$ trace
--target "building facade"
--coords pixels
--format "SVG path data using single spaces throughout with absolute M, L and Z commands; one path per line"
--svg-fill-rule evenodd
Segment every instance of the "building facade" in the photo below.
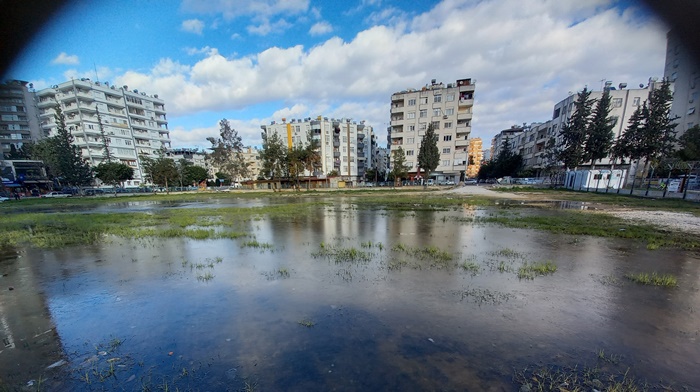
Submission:
M 2 153 L 0 159 L 5 158 L 14 158 L 7 155 L 14 149 L 20 149 L 24 143 L 33 140 L 37 140 L 40 136 L 38 114 L 34 95 L 31 84 L 25 81 L 11 80 L 4 83 L 0 84 L 0 149 Z
M 468 158 L 468 162 L 467 166 L 466 175 L 469 178 L 476 178 L 480 169 L 483 158 L 483 147 L 481 138 L 469 138 Z
M 256 147 L 252 147 L 248 146 L 243 148 L 242 154 L 245 161 L 247 165 L 249 172 L 249 177 L 242 180 L 252 180 L 257 179 L 259 175 L 261 170 L 260 157 L 260 150 Z
M 469 136 L 471 131 L 472 112 L 474 100 L 475 84 L 471 79 L 461 79 L 453 83 L 443 84 L 432 80 L 430 84 L 420 89 L 410 89 L 391 94 L 391 122 L 387 132 L 392 154 L 399 146 L 404 150 L 410 178 L 417 175 L 417 159 L 421 141 L 430 123 L 435 131 L 438 136 L 438 146 L 441 156 L 439 167 L 429 176 L 438 181 L 459 181 L 461 173 L 466 172 L 468 159 Z
M 179 148 L 175 149 L 166 150 L 164 155 L 178 163 L 177 162 L 183 159 L 193 165 L 201 167 L 206 169 L 207 167 L 205 154 L 196 148 Z
M 336 119 L 319 116 L 315 119 L 308 118 L 287 120 L 283 118 L 281 123 L 273 122 L 269 125 L 262 125 L 261 128 L 268 137 L 276 133 L 290 150 L 295 145 L 308 145 L 310 136 L 319 143 L 321 162 L 321 170 L 317 173 L 305 173 L 314 176 L 326 175 L 333 172 L 346 181 L 357 182 L 363 181 L 366 170 L 372 166 L 371 142 L 374 130 L 362 120 L 358 123 L 349 119 Z
M 134 168 L 134 180 L 124 182 L 126 186 L 140 186 L 144 181 L 143 166 L 141 160 L 141 155 L 156 159 L 162 151 L 171 148 L 171 143 L 164 101 L 156 95 L 151 95 L 135 90 L 129 90 L 128 86 L 118 87 L 105 83 L 93 82 L 87 79 L 69 81 L 36 92 L 37 104 L 43 136 L 53 136 L 57 130 L 54 117 L 56 103 L 60 104 L 66 120 L 66 125 L 74 138 L 74 143 L 81 148 L 83 155 L 92 166 L 97 165 L 104 160 L 104 143 L 101 132 L 99 118 L 104 132 L 111 157 Z
M 700 69 L 691 53 L 687 50 L 679 36 L 672 30 L 667 35 L 667 44 L 666 59 L 664 73 L 664 78 L 674 84 L 674 91 L 673 102 L 671 108 L 671 113 L 672 117 L 677 117 L 676 137 L 680 137 L 688 129 L 696 125 L 700 125 Z

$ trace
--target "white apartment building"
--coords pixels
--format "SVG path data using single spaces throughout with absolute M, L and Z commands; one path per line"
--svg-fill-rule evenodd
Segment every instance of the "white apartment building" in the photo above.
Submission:
M 671 113 L 672 117 L 677 117 L 676 137 L 680 137 L 687 129 L 700 124 L 700 69 L 696 63 L 692 54 L 686 49 L 678 35 L 672 30 L 667 35 L 667 45 L 666 60 L 664 72 L 664 78 L 674 84 L 674 97 L 671 109 Z
M 10 80 L 0 84 L 0 160 L 6 154 L 10 152 L 13 146 L 17 149 L 21 148 L 23 143 L 40 138 L 39 137 L 38 115 L 31 83 L 24 81 L 14 80 Z
M 140 186 L 144 181 L 143 168 L 140 159 L 141 154 L 156 159 L 162 149 L 169 149 L 171 144 L 164 101 L 156 95 L 151 95 L 135 90 L 129 90 L 128 86 L 116 87 L 107 83 L 93 82 L 88 79 L 68 81 L 37 92 L 37 104 L 42 128 L 44 136 L 53 136 L 56 131 L 54 112 L 55 105 L 59 102 L 65 117 L 67 126 L 74 138 L 74 143 L 82 149 L 83 156 L 93 165 L 97 165 L 104 160 L 103 142 L 98 121 L 98 110 L 111 156 L 134 168 L 134 180 L 125 182 L 125 186 Z
M 472 111 L 474 101 L 475 83 L 470 79 L 461 79 L 446 85 L 437 82 L 433 79 L 430 84 L 418 89 L 409 89 L 392 94 L 391 99 L 391 122 L 388 131 L 391 151 L 402 147 L 406 155 L 406 165 L 410 166 L 409 173 L 410 178 L 418 174 L 417 159 L 422 138 L 430 123 L 438 136 L 438 148 L 441 154 L 440 164 L 430 177 L 438 181 L 452 180 L 456 182 L 460 180 L 460 173 L 467 169 L 469 138 L 471 129 Z
M 337 119 L 319 116 L 315 119 L 308 118 L 287 120 L 283 118 L 281 123 L 273 122 L 269 125 L 262 125 L 261 129 L 269 136 L 273 134 L 278 134 L 288 148 L 301 144 L 306 146 L 309 142 L 308 135 L 319 142 L 322 168 L 319 173 L 305 173 L 314 176 L 326 175 L 334 171 L 345 181 L 362 181 L 366 170 L 372 166 L 371 141 L 373 134 L 373 129 L 362 120 L 358 123 L 349 119 Z
M 196 148 L 177 148 L 175 149 L 167 150 L 165 154 L 168 158 L 173 159 L 176 163 L 183 159 L 192 164 L 207 169 L 205 153 Z

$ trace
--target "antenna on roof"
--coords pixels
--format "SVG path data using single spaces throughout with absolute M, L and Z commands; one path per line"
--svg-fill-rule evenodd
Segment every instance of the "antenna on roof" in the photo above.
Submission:
M 97 71 L 95 62 L 93 62 L 93 65 L 95 73 L 96 81 L 99 82 L 99 77 Z

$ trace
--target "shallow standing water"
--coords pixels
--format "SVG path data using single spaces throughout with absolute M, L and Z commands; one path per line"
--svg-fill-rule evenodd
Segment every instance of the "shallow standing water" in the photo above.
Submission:
M 135 241 L 111 237 L 98 245 L 51 250 L 24 248 L 0 258 L 0 317 L 0 376 L 8 385 L 61 390 L 144 389 L 238 390 L 250 386 L 260 390 L 518 390 L 512 379 L 514 371 L 533 365 L 596 366 L 601 350 L 628 366 L 635 377 L 696 390 L 700 387 L 700 366 L 700 322 L 699 261 L 696 254 L 677 250 L 647 250 L 638 242 L 563 235 L 472 224 L 470 218 L 499 211 L 467 208 L 451 211 L 389 211 L 359 208 L 350 202 L 318 207 L 314 212 L 297 219 L 262 219 L 242 223 L 252 236 L 235 240 L 152 239 Z M 623 275 L 640 272 L 672 273 L 678 277 L 677 288 L 642 287 L 625 279 Z M 524 265 L 548 260 L 559 267 L 554 274 L 519 280 L 517 270 Z M 264 247 L 244 246 L 252 237 Z M 445 252 L 430 256 L 428 248 Z

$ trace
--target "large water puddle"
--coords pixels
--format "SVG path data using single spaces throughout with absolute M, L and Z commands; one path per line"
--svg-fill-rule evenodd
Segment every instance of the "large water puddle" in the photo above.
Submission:
M 513 373 L 531 366 L 618 368 L 650 384 L 700 389 L 700 352 L 700 324 L 699 261 L 695 254 L 676 250 L 649 250 L 633 241 L 567 236 L 469 223 L 473 215 L 498 213 L 493 210 L 474 210 L 397 212 L 362 208 L 347 203 L 320 207 L 300 219 L 262 219 L 241 223 L 252 235 L 234 240 L 150 239 L 135 241 L 113 238 L 93 246 L 46 250 L 27 248 L 0 257 L 0 338 L 0 377 L 7 386 L 46 390 L 429 390 L 518 390 Z M 673 273 L 679 280 L 676 288 L 642 286 L 627 280 L 624 275 L 642 272 Z M 547 262 L 558 267 L 554 273 L 528 275 L 522 267 Z

